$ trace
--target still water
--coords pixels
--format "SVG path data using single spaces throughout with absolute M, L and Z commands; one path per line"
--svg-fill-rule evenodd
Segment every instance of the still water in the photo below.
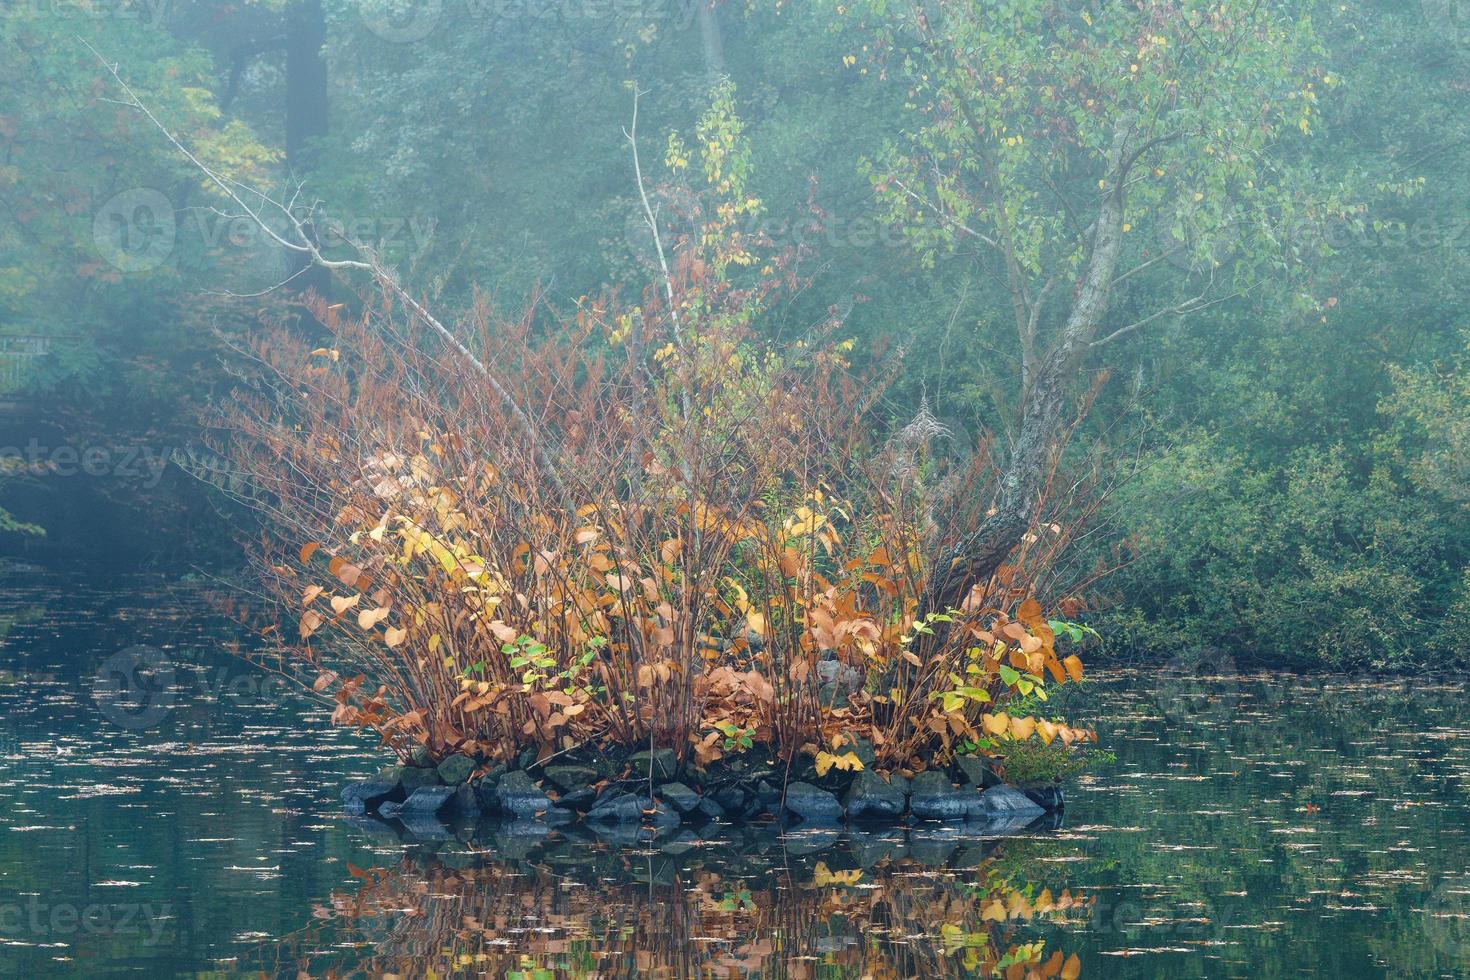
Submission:
M 585 833 L 488 824 L 450 828 L 440 839 L 410 838 L 338 815 L 336 795 L 345 778 L 372 772 L 384 762 L 363 737 L 325 726 L 326 708 L 228 653 L 241 632 L 207 610 L 196 586 L 158 578 L 99 581 L 28 572 L 0 577 L 0 977 L 93 976 L 682 976 L 897 977 L 989 974 L 1103 977 L 1470 976 L 1470 722 L 1462 684 L 1231 676 L 1228 656 L 1185 657 L 1164 675 L 1119 672 L 1099 677 L 1072 710 L 1118 758 L 1074 787 L 1061 828 L 990 841 L 925 827 L 879 834 L 716 830 L 640 845 Z M 105 687 L 115 667 L 153 657 L 152 672 L 170 681 L 143 712 L 120 714 Z

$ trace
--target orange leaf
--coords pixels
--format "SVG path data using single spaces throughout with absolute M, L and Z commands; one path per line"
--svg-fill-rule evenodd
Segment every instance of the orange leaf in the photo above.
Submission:
M 312 542 L 303 546 L 300 550 L 299 555 L 299 559 L 302 564 L 307 563 L 315 552 L 320 548 L 320 542 Z

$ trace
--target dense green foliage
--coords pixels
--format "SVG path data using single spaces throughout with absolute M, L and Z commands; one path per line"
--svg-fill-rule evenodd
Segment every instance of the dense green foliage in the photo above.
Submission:
M 1058 186 L 1074 196 L 1095 183 L 1108 120 L 1074 95 L 1148 108 L 1172 97 L 1196 106 L 1189 137 L 1164 144 L 1135 189 L 1123 269 L 1144 265 L 1115 295 L 1104 333 L 1177 307 L 1112 344 L 1087 369 L 1105 380 L 1077 452 L 1111 492 L 1077 571 L 1122 566 L 1087 590 L 1092 619 L 1120 655 L 1217 646 L 1238 658 L 1309 665 L 1459 665 L 1470 638 L 1467 298 L 1470 268 L 1469 29 L 1452 4 L 1289 0 L 1263 5 L 1273 32 L 1240 49 L 1249 62 L 1222 70 L 1218 49 L 1182 61 L 1188 20 L 1217 6 L 1184 1 L 1131 65 L 1104 60 L 1133 41 L 1127 5 L 1040 0 L 928 5 L 949 10 L 953 61 L 928 63 L 903 3 L 683 3 L 461 4 L 271 1 L 149 7 L 129 16 L 83 16 L 74 5 L 23 5 L 0 23 L 0 138 L 0 335 L 57 337 L 52 354 L 27 363 L 30 390 L 58 394 L 90 428 L 125 425 L 176 446 L 188 441 L 182 400 L 205 400 L 223 384 L 211 352 L 262 307 L 258 294 L 290 276 L 291 264 L 258 233 L 213 211 L 221 202 L 154 129 L 108 99 L 119 96 L 85 38 L 210 165 L 262 185 L 317 209 L 318 226 L 368 242 L 414 286 L 454 310 L 481 288 L 510 308 L 538 289 L 558 312 L 611 283 L 648 282 L 653 250 L 641 223 L 626 139 L 637 81 L 645 164 L 660 163 L 670 129 L 690 133 L 717 76 L 728 73 L 751 148 L 749 233 L 802 248 L 795 271 L 811 279 L 767 319 L 778 340 L 799 337 L 838 310 L 862 355 L 904 353 L 904 376 L 880 411 L 902 423 L 923 398 L 963 442 L 989 432 L 1006 446 L 1024 369 L 1005 263 L 955 228 L 994 218 L 972 191 L 974 126 L 948 108 L 973 85 L 969 62 L 1005 66 L 975 104 L 987 120 L 1024 136 L 993 164 L 1008 174 L 1005 225 L 1035 291 L 1080 260 Z M 319 11 L 326 38 L 328 128 L 288 160 L 288 110 L 313 80 L 290 63 L 282 32 Z M 656 202 L 664 221 L 697 227 L 712 203 L 663 187 Z M 1004 76 L 1068 78 L 1042 120 Z M 116 215 L 108 202 L 142 188 L 164 197 L 176 215 Z M 942 219 L 891 179 L 895 174 L 941 205 Z M 172 224 L 172 247 L 152 254 L 143 243 Z M 337 280 L 333 298 L 352 302 L 352 282 Z

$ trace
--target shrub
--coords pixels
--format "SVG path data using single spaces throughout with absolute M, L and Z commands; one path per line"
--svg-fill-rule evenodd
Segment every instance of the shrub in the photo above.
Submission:
M 1088 733 L 1004 710 L 1010 696 L 1081 678 L 1081 662 L 1058 651 L 1055 631 L 1032 594 L 1070 536 L 1058 523 L 1039 525 L 1009 566 L 972 589 L 961 610 L 928 608 L 933 555 L 984 519 L 993 471 L 983 451 L 957 466 L 940 450 L 947 433 L 926 411 L 884 440 L 875 438 L 884 374 L 853 375 L 834 319 L 805 338 L 779 346 L 761 343 L 752 327 L 780 293 L 800 285 L 792 252 L 757 260 L 761 244 L 736 229 L 736 217 L 758 206 L 743 191 L 737 128 L 709 116 L 701 125 L 705 177 L 723 202 L 712 221 L 664 246 L 649 208 L 661 272 L 633 306 L 613 294 L 583 301 L 566 317 L 542 305 L 509 319 L 481 301 L 452 335 L 417 306 L 403 311 L 384 301 L 355 319 L 317 308 L 334 340 L 317 349 L 285 331 L 268 332 L 249 348 L 254 367 L 217 418 L 221 451 L 236 459 L 268 528 L 252 550 L 266 593 L 280 614 L 299 609 L 287 655 L 338 701 L 334 722 L 371 728 L 402 756 L 422 745 L 434 759 L 456 752 L 504 761 L 533 746 L 541 758 L 585 746 L 668 746 L 702 766 L 759 744 L 789 763 L 804 752 L 821 770 L 861 768 L 855 740 L 868 738 L 882 767 L 920 769 L 946 755 L 1031 737 L 1070 744 Z

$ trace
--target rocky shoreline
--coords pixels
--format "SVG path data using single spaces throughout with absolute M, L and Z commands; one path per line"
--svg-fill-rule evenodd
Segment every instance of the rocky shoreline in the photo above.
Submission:
M 513 765 L 489 765 L 459 754 L 435 764 L 424 758 L 385 769 L 374 778 L 350 784 L 340 794 L 347 814 L 403 824 L 406 830 L 431 834 L 446 821 L 488 818 L 552 825 L 580 822 L 595 828 L 640 828 L 652 833 L 714 821 L 723 824 L 770 823 L 822 827 L 843 824 L 892 825 L 928 822 L 963 824 L 979 833 L 1015 832 L 1059 813 L 1065 808 L 1062 788 L 1053 784 L 1019 787 L 1005 783 L 982 756 L 961 756 L 946 768 L 928 770 L 909 778 L 897 774 L 887 778 L 871 770 L 818 774 L 810 764 L 787 767 L 777 761 L 743 757 L 707 770 L 684 769 L 670 748 L 613 757 L 554 758 L 540 764 L 525 756 Z M 859 745 L 860 758 L 871 750 Z

